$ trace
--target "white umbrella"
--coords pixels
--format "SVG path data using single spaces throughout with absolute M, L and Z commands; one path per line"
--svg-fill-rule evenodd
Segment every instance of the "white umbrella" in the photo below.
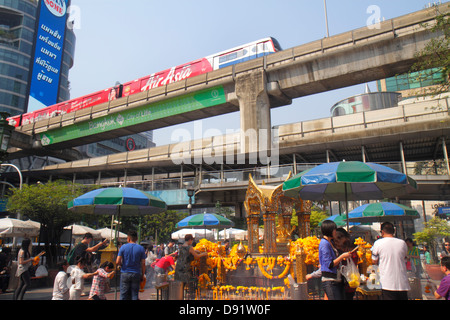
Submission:
M 2 218 L 0 221 L 0 237 L 33 237 L 39 234 L 40 229 L 32 226 L 24 221 L 16 219 L 10 218 Z
M 105 238 L 110 240 L 115 238 L 116 231 L 109 228 L 101 228 L 103 229 L 98 229 L 95 231 L 100 232 L 101 238 Z M 120 241 L 126 241 L 127 239 L 127 234 L 120 232 L 119 233 L 118 237 Z
M 41 223 L 34 221 L 33 221 L 29 219 L 30 220 L 23 221 L 26 223 L 30 225 L 34 228 L 36 228 L 40 229 L 41 227 Z
M 72 236 L 75 237 L 82 237 L 87 233 L 91 233 L 94 239 L 98 240 L 102 238 L 101 237 L 100 232 L 92 228 L 85 226 L 73 224 L 74 225 L 67 226 L 63 229 L 72 229 Z
M 235 240 L 248 240 L 248 231 L 245 231 L 245 233 L 240 233 L 235 236 Z M 259 235 L 259 240 L 263 240 L 264 236 L 264 229 L 260 228 L 259 229 L 258 233 Z
M 181 229 L 171 234 L 171 237 L 173 240 L 184 239 L 185 235 L 190 234 L 196 239 L 209 238 L 213 238 L 213 233 L 211 230 L 203 229 Z
M 229 229 L 225 229 L 219 232 L 219 239 L 232 239 L 236 238 L 236 236 L 240 235 L 245 237 L 247 233 L 247 231 L 245 230 L 233 228 L 227 228 Z

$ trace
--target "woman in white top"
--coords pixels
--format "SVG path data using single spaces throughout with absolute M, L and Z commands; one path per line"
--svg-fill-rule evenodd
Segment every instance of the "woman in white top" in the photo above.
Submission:
M 31 277 L 29 272 L 29 268 L 32 264 L 32 263 L 35 258 L 31 256 L 31 239 L 23 239 L 21 248 L 19 251 L 17 260 L 18 264 L 16 275 L 19 279 L 18 286 L 14 293 L 13 300 L 23 300 L 24 295 L 31 283 Z M 42 251 L 38 256 L 38 257 L 44 254 Z

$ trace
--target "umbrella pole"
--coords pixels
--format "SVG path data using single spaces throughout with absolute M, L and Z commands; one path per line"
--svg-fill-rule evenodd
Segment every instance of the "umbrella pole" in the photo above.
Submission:
M 346 218 L 347 232 L 350 232 L 349 227 L 349 219 L 348 202 L 348 198 L 347 187 L 347 183 L 345 183 L 345 196 L 346 212 Z
M 121 206 L 118 206 L 117 222 L 115 239 L 116 245 L 116 262 L 117 260 L 119 248 L 118 243 L 118 234 L 120 226 L 120 210 Z M 115 292 L 115 300 L 117 300 L 118 291 L 117 286 L 118 288 L 118 277 L 117 262 L 115 265 L 115 272 L 116 278 L 115 283 L 116 281 Z
M 110 239 L 111 242 L 113 240 L 112 236 L 114 229 L 114 215 L 112 215 L 111 224 Z

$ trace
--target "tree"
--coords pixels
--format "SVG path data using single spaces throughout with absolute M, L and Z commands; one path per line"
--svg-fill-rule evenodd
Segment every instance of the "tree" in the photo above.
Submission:
M 14 189 L 8 201 L 7 207 L 9 212 L 26 216 L 30 219 L 41 223 L 41 228 L 40 239 L 44 239 L 47 259 L 49 267 L 53 267 L 57 264 L 58 250 L 60 243 L 60 238 L 64 230 L 64 227 L 80 220 L 80 215 L 72 212 L 67 209 L 67 205 L 69 201 L 83 193 L 86 189 L 83 185 L 70 183 L 59 180 L 58 181 L 50 182 L 44 184 L 28 185 L 23 185 L 22 189 Z
M 417 53 L 416 56 L 417 62 L 411 67 L 411 72 L 416 72 L 419 81 L 434 83 L 439 82 L 439 85 L 430 88 L 424 93 L 430 95 L 439 95 L 437 94 L 448 92 L 450 88 L 450 57 L 449 53 L 450 45 L 450 20 L 449 22 L 450 13 L 439 14 L 436 19 L 436 23 L 431 26 L 425 23 L 424 27 L 428 28 L 430 32 L 441 34 L 441 37 L 437 37 L 429 41 L 425 48 Z M 438 10 L 437 5 L 435 10 Z
M 310 226 L 312 232 L 313 230 L 315 234 L 319 234 L 320 233 L 318 229 L 319 224 L 320 222 L 328 217 L 327 211 L 322 210 L 317 206 L 313 206 L 312 211 L 311 209 Z
M 185 213 L 179 213 L 173 210 L 169 210 L 156 214 L 149 215 L 141 217 L 141 238 L 151 237 L 155 237 L 157 235 L 159 243 L 169 241 L 171 238 L 171 234 L 176 230 L 175 226 L 177 222 L 178 222 L 184 218 L 189 214 Z
M 413 234 L 415 241 L 420 244 L 424 244 L 428 246 L 430 250 L 431 259 L 435 264 L 437 261 L 437 253 L 436 248 L 438 244 L 439 239 L 441 238 L 450 236 L 450 226 L 445 219 L 443 220 L 437 217 L 435 217 L 429 221 L 424 223 L 425 227 L 423 231 L 417 232 Z

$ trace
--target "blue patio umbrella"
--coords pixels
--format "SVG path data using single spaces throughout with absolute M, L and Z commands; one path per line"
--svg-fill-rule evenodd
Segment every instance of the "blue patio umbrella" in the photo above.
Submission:
M 166 211 L 167 207 L 165 202 L 149 193 L 134 188 L 120 187 L 114 187 L 112 188 L 101 188 L 86 193 L 74 199 L 68 203 L 68 209 L 78 213 L 86 214 L 105 215 L 136 216 L 152 214 Z
M 337 214 L 336 215 L 332 215 L 326 218 L 319 222 L 319 226 L 321 226 L 322 222 L 326 220 L 329 220 L 335 222 L 338 227 L 341 227 L 346 226 L 347 222 L 347 215 L 345 214 L 340 214 L 342 215 Z M 358 222 L 349 222 L 349 225 L 352 226 L 356 225 L 360 225 L 360 223 Z
M 385 198 L 392 198 L 417 189 L 417 182 L 405 174 L 388 167 L 374 163 L 366 163 L 358 161 L 343 161 L 339 162 L 325 163 L 304 171 L 287 180 L 283 184 L 283 190 L 286 196 L 299 197 L 306 200 L 314 200 L 345 201 L 346 209 L 348 213 L 348 201 L 363 200 L 381 200 Z
M 381 222 L 399 220 L 408 220 L 417 219 L 420 217 L 418 211 L 416 210 L 401 204 L 388 202 L 377 202 L 363 205 L 353 210 L 349 214 L 349 221 L 354 222 Z
M 121 216 L 139 216 L 159 213 L 167 210 L 166 203 L 160 199 L 146 192 L 134 188 L 120 187 L 114 187 L 110 188 L 101 188 L 86 193 L 74 199 L 68 203 L 68 209 L 75 212 L 83 214 L 106 215 L 116 216 L 119 221 Z M 116 294 L 115 298 L 117 299 L 117 291 L 118 285 L 116 276 Z M 119 234 L 119 223 L 116 230 L 116 234 Z
M 217 228 L 229 228 L 234 226 L 234 223 L 230 220 L 220 215 L 216 214 L 202 213 L 204 214 L 197 214 L 189 216 L 178 222 L 176 225 L 177 228 L 208 228 L 212 229 Z
M 294 176 L 283 183 L 283 190 L 286 195 L 295 197 L 300 196 L 300 198 L 307 200 L 322 200 L 335 201 L 342 200 L 346 201 L 381 199 L 394 197 L 417 189 L 417 182 L 405 174 L 388 167 L 374 163 L 367 163 L 356 161 L 343 161 L 339 162 L 325 163 L 304 171 Z

